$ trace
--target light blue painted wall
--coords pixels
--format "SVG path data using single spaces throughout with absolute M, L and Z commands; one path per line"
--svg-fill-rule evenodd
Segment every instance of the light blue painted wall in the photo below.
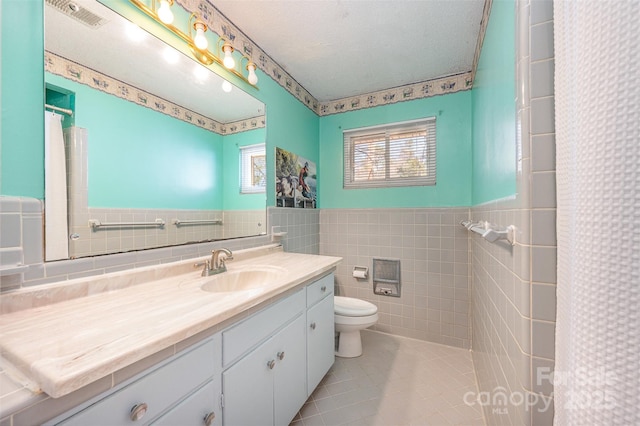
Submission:
M 320 160 L 318 168 L 318 203 L 321 208 L 374 208 L 468 206 L 471 201 L 471 91 L 466 91 L 440 96 L 410 101 L 322 117 L 320 121 Z M 436 116 L 437 160 L 437 174 L 435 186 L 348 190 L 343 188 L 343 131 L 357 128 L 430 117 Z
M 472 91 L 473 115 L 473 206 L 515 194 L 516 188 L 516 125 L 515 80 L 515 2 L 511 0 L 494 0 Z
M 44 5 L 42 1 L 2 0 L 2 83 L 2 177 L 0 193 L 4 195 L 28 196 L 42 199 L 44 195 L 44 132 L 43 105 L 44 98 L 43 41 L 42 25 L 34 24 L 42 21 Z M 249 89 L 249 93 L 267 105 L 267 129 L 266 134 L 268 171 L 267 188 L 268 205 L 275 205 L 275 146 L 281 147 L 318 162 L 318 117 L 268 76 L 258 70 L 259 90 Z M 154 162 L 162 166 L 185 162 L 202 153 L 197 146 L 179 155 L 176 151 L 166 158 L 155 158 Z M 113 169 L 123 161 L 127 161 L 127 155 L 112 150 L 112 154 L 104 156 L 98 161 Z M 36 30 L 24 34 L 20 21 L 16 16 L 29 16 Z M 112 206 L 119 205 L 121 201 L 96 199 L 90 198 L 90 203 Z M 189 193 L 202 194 L 196 184 L 189 189 Z M 193 173 L 200 184 L 206 177 L 201 173 Z M 200 197 L 207 204 L 201 208 L 210 208 L 212 199 Z M 79 121 L 76 125 L 89 127 L 89 123 Z M 149 181 L 148 175 L 140 173 L 140 178 Z M 119 125 L 129 125 L 125 117 Z M 120 179 L 114 171 L 111 178 Z M 111 186 L 104 180 L 101 185 Z M 172 190 L 171 196 L 178 194 Z M 221 199 L 213 204 L 222 203 Z
M 88 130 L 89 159 L 88 169 L 89 195 L 89 207 L 126 208 L 191 209 L 222 209 L 222 136 L 169 116 L 61 77 L 46 73 L 47 82 L 75 92 L 75 125 Z
M 0 72 L 1 114 L 0 137 L 0 194 L 31 197 L 44 199 L 44 111 L 43 107 L 44 101 L 43 11 L 44 3 L 40 1 L 8 0 L 0 0 L 0 43 L 1 47 Z
M 318 147 L 319 133 L 319 117 L 270 78 L 258 69 L 257 74 L 259 78 L 259 91 L 249 92 L 254 96 L 266 104 L 267 130 L 266 136 L 267 140 L 266 147 L 268 176 L 267 181 L 267 206 L 275 206 L 275 148 L 279 147 L 304 157 L 318 164 L 320 160 Z
M 254 194 L 244 194 L 240 193 L 240 147 L 264 143 L 266 139 L 266 129 L 262 128 L 243 132 L 235 134 L 223 136 L 223 153 L 222 162 L 224 166 L 223 181 L 223 209 L 228 210 L 252 210 L 265 208 L 266 197 L 266 193 Z

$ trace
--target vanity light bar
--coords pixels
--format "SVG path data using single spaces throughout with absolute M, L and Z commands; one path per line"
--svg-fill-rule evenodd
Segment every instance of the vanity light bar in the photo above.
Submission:
M 226 68 L 224 60 L 214 54 L 205 48 L 201 49 L 196 46 L 193 38 L 172 24 L 163 22 L 158 15 L 156 11 L 146 5 L 139 0 L 129 0 L 133 5 L 152 19 L 170 31 L 181 39 L 187 44 L 193 55 L 199 62 L 206 66 L 216 63 L 248 84 L 258 89 L 256 85 L 257 81 L 255 74 L 255 64 L 248 58 L 251 67 L 248 66 L 249 78 L 246 77 L 240 72 L 234 68 Z M 224 38 L 220 37 L 219 42 L 223 41 L 225 45 L 231 46 Z M 192 14 L 190 20 L 197 15 Z

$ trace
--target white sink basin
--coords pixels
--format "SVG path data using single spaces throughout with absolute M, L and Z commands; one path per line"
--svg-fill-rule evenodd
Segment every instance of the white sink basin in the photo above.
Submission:
M 286 271 L 280 268 L 267 266 L 260 266 L 227 271 L 217 275 L 209 277 L 205 283 L 201 287 L 202 290 L 209 292 L 235 292 L 261 289 L 274 283 L 278 280 L 284 277 Z

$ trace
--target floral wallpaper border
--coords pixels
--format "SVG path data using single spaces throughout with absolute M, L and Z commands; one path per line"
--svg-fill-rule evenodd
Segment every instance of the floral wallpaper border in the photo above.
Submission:
M 320 109 L 320 115 L 322 116 L 395 103 L 405 101 L 447 94 L 471 89 L 473 81 L 471 72 L 468 73 L 412 84 L 365 94 L 322 103 Z
M 471 89 L 488 21 L 492 0 L 485 0 L 482 20 L 474 57 L 472 70 L 466 73 L 412 84 L 351 97 L 321 103 L 316 99 L 289 74 L 247 36 L 231 22 L 208 0 L 176 0 L 174 1 L 188 11 L 198 11 L 210 29 L 214 32 L 228 39 L 235 49 L 252 58 L 260 69 L 306 106 L 320 116 L 389 104 L 404 101 L 429 97 Z
M 130 85 L 48 51 L 45 51 L 45 71 L 93 88 L 173 117 L 180 120 L 221 135 L 227 135 L 265 127 L 266 123 L 265 115 L 224 124 L 161 98 Z

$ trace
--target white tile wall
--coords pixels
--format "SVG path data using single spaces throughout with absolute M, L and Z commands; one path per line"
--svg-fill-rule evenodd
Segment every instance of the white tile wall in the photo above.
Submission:
M 23 281 L 32 268 L 36 268 L 43 263 L 43 219 L 42 204 L 39 200 L 21 197 L 0 196 L 0 292 L 20 287 Z M 29 267 L 26 271 L 17 273 L 10 272 L 20 265 L 25 265 Z
M 469 247 L 467 231 L 458 224 L 469 217 L 469 208 L 432 209 L 428 208 L 399 209 L 323 209 L 320 213 L 320 254 L 340 256 L 345 260 L 338 266 L 336 274 L 336 290 L 338 294 L 370 301 L 378 306 L 379 320 L 374 329 L 394 334 L 465 348 L 470 347 L 469 294 Z M 399 259 L 401 263 L 401 298 L 374 295 L 371 274 L 366 280 L 353 278 L 352 273 L 354 266 L 365 266 L 371 270 L 373 257 Z
M 546 0 L 518 0 L 516 4 L 517 14 L 517 36 L 518 98 L 516 103 L 520 133 L 516 139 L 521 145 L 520 169 L 517 180 L 517 195 L 514 199 L 502 200 L 473 208 L 471 214 L 472 220 L 484 220 L 503 225 L 514 224 L 519 228 L 517 243 L 513 248 L 490 244 L 476 236 L 471 236 L 473 294 L 472 298 L 473 358 L 480 391 L 494 396 L 503 395 L 517 399 L 522 396 L 531 404 L 488 405 L 484 407 L 487 424 L 551 425 L 553 418 L 553 400 L 548 398 L 554 389 L 548 378 L 554 367 L 555 327 L 556 231 L 555 155 L 553 77 L 553 3 Z
M 275 238 L 273 242 L 282 242 L 285 251 L 312 254 L 320 254 L 319 244 L 320 224 L 320 210 L 307 208 L 298 208 L 268 207 L 267 211 L 269 218 L 269 235 L 274 227 L 280 232 L 287 232 L 284 236 Z

